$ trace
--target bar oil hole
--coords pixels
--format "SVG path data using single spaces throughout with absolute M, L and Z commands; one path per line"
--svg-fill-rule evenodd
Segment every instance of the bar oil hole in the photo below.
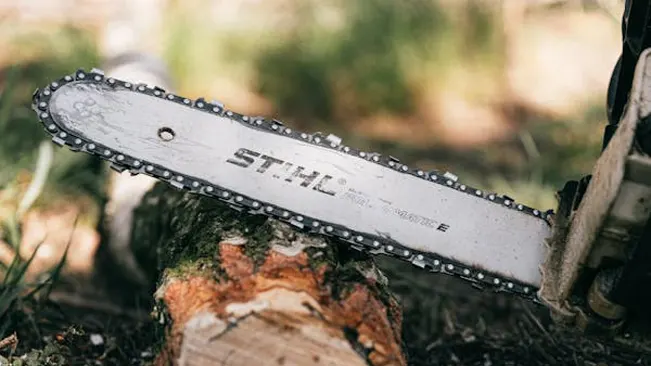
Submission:
M 158 130 L 158 137 L 164 141 L 169 141 L 173 140 L 175 136 L 175 131 L 168 127 L 163 127 Z

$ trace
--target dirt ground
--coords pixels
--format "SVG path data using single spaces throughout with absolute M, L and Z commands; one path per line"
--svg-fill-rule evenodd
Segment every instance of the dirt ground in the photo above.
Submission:
M 415 366 L 434 365 L 588 365 L 594 366 L 635 365 L 651 365 L 651 353 L 624 349 L 606 341 L 588 338 L 575 331 L 554 324 L 545 308 L 507 295 L 478 291 L 459 280 L 445 276 L 421 273 L 416 269 L 391 260 L 381 260 L 380 264 L 391 281 L 390 285 L 401 300 L 405 311 L 404 338 L 411 357 L 411 364 Z
M 506 295 L 480 291 L 459 280 L 445 276 L 424 273 L 415 268 L 392 259 L 378 258 L 378 264 L 388 278 L 390 286 L 404 309 L 403 339 L 409 358 L 409 365 L 418 366 L 443 365 L 475 365 L 479 366 L 502 365 L 573 365 L 598 366 L 651 365 L 651 353 L 624 348 L 606 340 L 597 340 L 554 324 L 543 307 Z M 33 365 L 63 365 L 57 359 L 67 359 L 76 365 L 142 365 L 153 359 L 158 342 L 162 337 L 156 319 L 150 318 L 147 292 L 131 288 L 117 277 L 95 278 L 94 293 L 85 285 L 68 281 L 68 290 L 76 288 L 77 296 L 66 295 L 67 291 L 55 292 L 53 299 L 59 302 L 42 309 L 38 315 L 41 340 L 26 323 L 15 354 L 26 353 L 25 359 L 35 358 Z M 103 285 L 115 292 L 100 293 Z

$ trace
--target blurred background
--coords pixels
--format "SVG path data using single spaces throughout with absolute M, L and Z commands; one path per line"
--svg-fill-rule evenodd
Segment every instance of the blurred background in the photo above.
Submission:
M 620 50 L 620 19 L 624 1 L 615 0 L 573 1 L 531 0 L 526 1 L 416 0 L 397 2 L 382 0 L 258 0 L 118 1 L 100 0 L 0 1 L 0 80 L 3 91 L 3 135 L 0 159 L 13 159 L 18 147 L 34 146 L 43 136 L 26 104 L 33 89 L 77 68 L 102 67 L 102 59 L 133 47 L 161 57 L 169 67 L 176 90 L 183 95 L 212 97 L 241 112 L 275 117 L 297 128 L 312 131 L 322 130 L 342 135 L 349 144 L 390 153 L 421 166 L 452 170 L 462 177 L 540 207 L 554 207 L 553 192 L 567 179 L 588 172 L 598 152 L 605 118 L 605 93 L 612 68 Z M 32 141 L 9 143 L 17 128 L 34 128 Z M 14 85 L 11 95 L 7 95 L 8 82 Z M 3 182 L 12 174 L 2 174 Z
M 408 0 L 158 0 L 0 0 L 0 217 L 4 222 L 5 245 L 0 245 L 0 258 L 6 269 L 20 251 L 23 262 L 34 259 L 24 272 L 39 274 L 44 267 L 57 269 L 63 254 L 67 255 L 65 270 L 71 273 L 92 273 L 96 254 L 100 252 L 100 235 L 94 229 L 110 193 L 101 182 L 107 169 L 93 159 L 56 148 L 50 160 L 40 145 L 46 136 L 29 106 L 32 90 L 79 68 L 103 67 L 106 60 L 128 50 L 139 50 L 160 58 L 169 69 L 174 90 L 190 98 L 218 99 L 237 112 L 276 118 L 298 130 L 332 132 L 352 146 L 396 156 L 411 166 L 452 171 L 469 184 L 503 193 L 541 209 L 555 208 L 554 193 L 569 179 L 576 179 L 589 172 L 600 151 L 603 127 L 606 123 L 606 88 L 621 47 L 621 17 L 624 0 Z M 35 168 L 42 159 L 51 161 L 40 194 L 27 211 L 24 197 L 35 177 Z M 0 302 L 0 312 L 11 307 Z

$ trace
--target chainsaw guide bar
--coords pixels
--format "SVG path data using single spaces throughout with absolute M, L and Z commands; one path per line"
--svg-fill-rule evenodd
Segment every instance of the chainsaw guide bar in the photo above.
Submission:
M 409 262 L 427 271 L 455 276 L 482 288 L 514 294 L 539 303 L 537 292 L 541 282 L 540 268 L 547 254 L 546 240 L 551 234 L 552 211 L 542 211 L 514 202 L 511 198 L 464 185 L 452 173 L 428 172 L 411 168 L 392 157 L 359 150 L 345 145 L 337 137 L 303 133 L 285 126 L 279 121 L 243 115 L 227 109 L 220 103 L 182 97 L 158 88 L 107 77 L 99 69 L 88 72 L 81 70 L 63 77 L 34 92 L 32 106 L 55 144 L 103 158 L 117 171 L 148 175 L 181 189 L 222 201 L 234 209 L 256 215 L 264 215 L 290 224 L 304 231 L 345 241 L 355 249 L 375 255 L 389 255 Z

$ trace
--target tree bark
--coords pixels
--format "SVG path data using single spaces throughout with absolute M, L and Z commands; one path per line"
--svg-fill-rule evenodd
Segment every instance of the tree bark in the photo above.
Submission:
M 396 299 L 389 293 L 386 282 L 379 270 L 365 256 L 332 242 L 296 231 L 293 227 L 275 220 L 239 213 L 214 200 L 184 192 L 175 191 L 163 184 L 159 184 L 144 197 L 134 214 L 132 243 L 141 263 L 156 263 L 156 269 L 148 274 L 157 280 L 155 313 L 165 329 L 156 365 L 226 365 L 231 366 L 260 364 L 291 365 L 407 365 L 401 341 L 401 314 Z

